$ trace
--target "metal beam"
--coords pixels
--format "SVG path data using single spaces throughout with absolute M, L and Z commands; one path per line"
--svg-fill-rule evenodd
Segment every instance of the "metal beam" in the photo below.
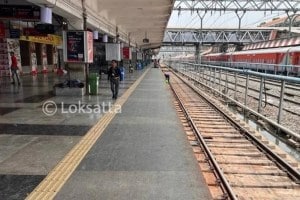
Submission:
M 172 45 L 177 44 L 185 45 L 188 44 L 199 44 L 197 43 L 208 44 L 225 43 L 232 44 L 251 43 L 256 42 L 265 41 L 269 40 L 269 37 L 273 29 L 214 29 L 201 29 L 201 33 L 199 29 L 181 29 L 177 28 L 175 29 L 169 28 L 166 29 L 163 41 L 163 45 L 172 44 Z
M 195 52 L 196 50 L 195 46 L 163 46 L 160 48 L 160 52 L 190 52 L 188 53 L 192 52 Z
M 220 0 L 176 0 L 173 10 L 182 11 L 223 11 L 221 12 L 228 11 L 291 11 L 295 12 L 300 11 L 300 4 L 299 0 L 226 0 L 228 1 Z

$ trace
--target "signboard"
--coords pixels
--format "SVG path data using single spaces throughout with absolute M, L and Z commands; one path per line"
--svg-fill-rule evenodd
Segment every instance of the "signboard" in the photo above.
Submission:
M 67 57 L 65 61 L 68 62 L 84 62 L 84 32 L 82 31 L 75 32 L 75 31 L 73 32 L 67 32 L 66 35 L 66 57 Z
M 86 45 L 87 53 L 87 59 L 84 59 L 89 63 L 93 63 L 93 56 L 94 58 L 93 49 L 93 41 L 94 37 L 93 36 L 93 32 L 87 32 L 87 41 L 86 43 L 87 47 Z
M 131 58 L 131 48 L 129 47 L 124 47 L 123 50 L 123 58 L 126 59 L 130 60 Z
M 88 31 L 68 31 L 63 33 L 64 39 L 63 38 L 64 44 L 64 62 L 81 63 L 92 63 L 93 61 L 93 33 Z
M 106 57 L 106 61 L 110 61 L 115 60 L 120 61 L 121 59 L 121 51 L 120 44 L 118 43 L 106 43 L 105 45 Z
M 37 43 L 50 44 L 56 46 L 58 46 L 62 44 L 62 38 L 60 36 L 54 35 L 50 35 L 50 34 L 46 36 L 22 36 L 21 35 L 20 40 L 33 42 Z
M 0 19 L 16 19 L 25 20 L 36 21 L 40 21 L 40 7 L 36 6 L 20 5 L 1 5 L 0 10 Z

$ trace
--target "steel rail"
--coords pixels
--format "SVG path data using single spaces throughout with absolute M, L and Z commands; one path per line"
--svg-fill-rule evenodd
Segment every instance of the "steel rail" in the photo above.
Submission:
M 182 102 L 179 96 L 173 87 L 171 83 L 170 86 L 170 87 L 174 94 L 180 106 L 184 112 L 185 116 L 190 123 L 192 127 L 195 132 L 197 137 L 201 144 L 206 154 L 210 160 L 212 165 L 213 165 L 214 169 L 213 169 L 215 173 L 222 183 L 223 189 L 225 189 L 227 195 L 233 200 L 238 200 L 230 185 L 226 179 L 224 174 L 217 163 L 217 162 L 210 151 L 209 148 L 205 142 L 203 136 L 202 138 L 201 134 L 197 128 L 196 124 L 190 116 L 190 115 L 186 108 Z
M 192 85 L 190 83 L 183 79 L 175 73 L 173 71 L 173 73 L 197 94 L 200 96 L 210 105 L 216 110 L 218 111 L 238 129 L 243 133 L 245 137 L 255 143 L 255 144 L 261 151 L 265 152 L 268 157 L 283 170 L 296 182 L 294 183 L 300 184 L 300 172 L 299 172 L 295 169 L 288 163 L 275 153 L 266 145 L 259 141 L 256 137 L 252 135 L 250 131 L 245 128 L 240 126 L 237 122 L 225 113 L 217 106 L 214 104 L 199 91 L 199 89 Z

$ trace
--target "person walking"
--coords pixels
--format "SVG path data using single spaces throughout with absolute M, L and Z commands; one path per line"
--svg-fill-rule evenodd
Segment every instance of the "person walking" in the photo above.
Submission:
M 117 61 L 116 60 L 112 60 L 111 65 L 110 69 L 109 67 L 108 76 L 110 81 L 112 94 L 113 94 L 112 98 L 117 100 L 119 88 L 119 84 L 121 75 L 121 71 L 117 65 Z
M 15 84 L 15 80 L 14 76 L 16 76 L 18 83 L 18 85 L 20 85 L 20 81 L 19 78 L 17 70 L 18 72 L 18 65 L 16 55 L 15 57 L 14 52 L 10 52 L 11 58 L 11 66 L 12 80 L 13 78 L 12 84 Z

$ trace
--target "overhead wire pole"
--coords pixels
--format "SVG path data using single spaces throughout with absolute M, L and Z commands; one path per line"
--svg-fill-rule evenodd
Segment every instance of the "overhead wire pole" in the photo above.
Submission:
M 292 37 L 292 30 L 291 32 L 292 26 L 293 25 L 295 18 L 296 20 L 296 17 L 300 16 L 294 12 L 292 16 L 291 14 L 290 16 L 289 11 L 286 11 L 286 14 L 289 21 L 289 37 Z
M 242 19 L 244 16 L 246 12 L 244 9 L 243 12 L 240 16 L 239 14 L 239 12 L 237 9 L 236 12 L 235 12 L 237 16 L 239 21 L 238 29 L 237 38 L 239 42 L 241 38 L 240 39 L 240 35 L 241 31 L 240 32 L 241 28 L 241 23 Z
M 197 13 L 198 17 L 199 15 L 200 21 L 200 26 L 199 37 L 200 35 L 199 41 L 196 45 L 196 60 L 197 58 L 196 62 L 201 63 L 201 51 L 203 38 L 202 35 L 203 24 L 203 20 L 207 12 L 205 9 L 205 11 L 204 14 L 201 15 L 198 10 Z
M 290 38 L 292 34 L 291 33 L 292 21 L 292 17 L 289 13 L 289 11 L 286 11 L 287 16 L 289 23 L 289 36 Z

